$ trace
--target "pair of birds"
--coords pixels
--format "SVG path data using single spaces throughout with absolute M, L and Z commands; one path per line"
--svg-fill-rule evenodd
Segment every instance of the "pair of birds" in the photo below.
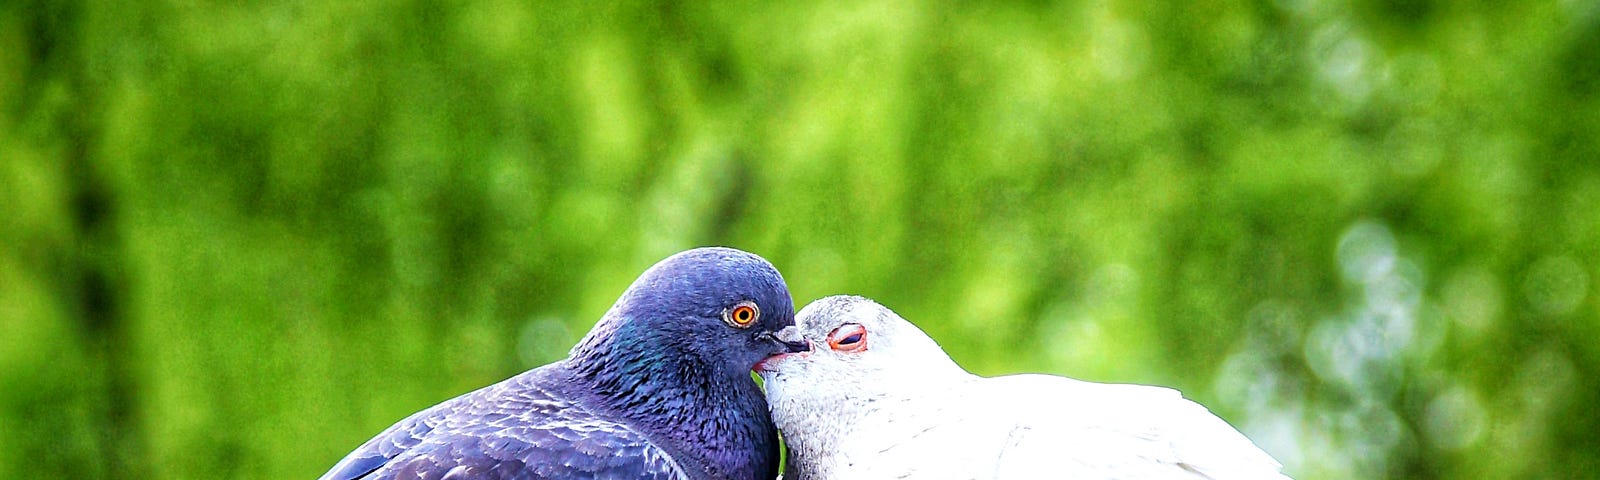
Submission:
M 1090 383 L 1042 374 L 981 378 L 961 369 L 926 334 L 888 309 L 862 297 L 838 296 L 817 300 L 796 314 L 784 280 L 772 265 L 756 255 L 730 248 L 699 248 L 663 259 L 638 278 L 566 358 L 439 404 L 401 420 L 338 462 L 321 480 L 455 479 L 772 479 L 778 475 L 780 429 L 790 449 L 784 479 L 962 478 L 1127 478 L 1280 479 L 1279 464 L 1218 417 L 1172 390 L 1157 387 Z M 765 394 L 749 375 L 753 369 L 764 378 Z

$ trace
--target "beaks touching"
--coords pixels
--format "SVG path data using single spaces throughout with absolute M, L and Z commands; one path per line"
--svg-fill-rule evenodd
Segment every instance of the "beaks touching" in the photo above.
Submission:
M 806 352 L 811 350 L 810 342 L 803 338 L 798 328 L 794 326 L 789 326 L 782 329 L 775 335 L 775 339 L 785 346 L 786 353 L 797 353 Z
M 773 370 L 773 365 L 778 361 L 791 356 L 803 356 L 812 350 L 811 343 L 802 336 L 797 328 L 789 325 L 775 334 L 762 334 L 768 339 L 781 345 L 783 350 L 758 362 L 751 370 L 764 374 Z

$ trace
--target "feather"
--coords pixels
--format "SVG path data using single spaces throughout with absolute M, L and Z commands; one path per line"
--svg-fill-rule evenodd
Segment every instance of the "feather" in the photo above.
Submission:
M 795 351 L 805 345 L 781 339 L 793 337 L 793 306 L 784 281 L 771 265 L 754 254 L 723 248 L 703 248 L 681 253 L 656 264 L 637 279 L 572 351 L 569 357 L 446 401 L 405 418 L 351 452 L 322 476 L 322 480 L 461 479 L 500 480 L 529 479 L 770 479 L 778 473 L 778 440 L 762 394 L 748 373 L 756 363 L 776 353 Z M 741 322 L 727 321 L 727 311 L 742 311 Z
M 1213 413 L 1168 388 L 1137 385 L 1091 383 L 1058 376 L 1027 374 L 986 378 L 970 374 L 957 365 L 922 331 L 882 306 L 860 297 L 828 297 L 803 308 L 797 321 L 806 338 L 819 345 L 837 343 L 836 332 L 843 330 L 848 349 L 782 355 L 764 362 L 762 372 L 775 419 L 790 448 L 786 479 L 958 478 L 1191 479 L 1285 479 L 1278 463 Z M 864 339 L 849 338 L 861 330 L 864 326 Z

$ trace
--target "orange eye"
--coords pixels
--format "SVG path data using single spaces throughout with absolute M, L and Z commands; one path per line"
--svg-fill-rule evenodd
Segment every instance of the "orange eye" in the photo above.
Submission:
M 726 312 L 724 316 L 726 322 L 733 326 L 743 328 L 752 325 L 759 317 L 759 311 L 753 303 L 747 302 L 742 302 Z

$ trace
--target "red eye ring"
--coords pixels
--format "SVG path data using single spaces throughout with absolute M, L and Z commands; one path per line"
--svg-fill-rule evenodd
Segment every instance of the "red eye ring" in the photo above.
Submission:
M 829 336 L 827 343 L 832 350 L 851 353 L 860 352 L 867 349 L 867 344 L 868 331 L 860 324 L 847 324 L 835 329 Z
M 748 327 L 756 322 L 759 318 L 759 310 L 753 303 L 747 302 L 743 302 L 726 311 L 724 318 L 729 325 L 742 328 Z

